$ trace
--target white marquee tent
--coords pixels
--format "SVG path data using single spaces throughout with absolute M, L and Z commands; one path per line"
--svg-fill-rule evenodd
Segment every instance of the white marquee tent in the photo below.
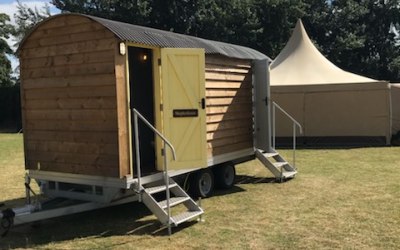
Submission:
M 309 38 L 300 20 L 299 20 L 290 39 L 284 48 L 271 65 L 271 99 L 281 106 L 298 121 L 302 124 L 304 131 L 302 138 L 305 143 L 318 143 L 331 144 L 337 142 L 341 144 L 346 143 L 389 143 L 391 134 L 390 95 L 389 83 L 385 81 L 380 81 L 347 72 L 337 67 L 320 53 Z M 277 125 L 276 133 L 278 137 L 290 137 L 292 133 L 292 123 L 281 115 L 277 115 L 276 121 Z
M 396 83 L 398 84 L 391 84 L 391 92 L 392 112 L 392 134 L 396 134 L 396 133 L 400 132 L 400 84 Z

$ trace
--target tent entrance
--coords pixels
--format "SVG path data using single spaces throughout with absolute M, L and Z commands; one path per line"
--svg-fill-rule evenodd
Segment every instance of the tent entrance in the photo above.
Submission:
M 155 121 L 154 106 L 154 90 L 153 67 L 153 51 L 150 49 L 134 47 L 128 47 L 129 82 L 131 108 L 135 108 L 139 112 L 154 126 Z M 146 125 L 139 121 L 139 141 L 141 165 L 142 174 L 148 174 L 156 171 L 155 148 L 155 143 L 154 134 Z M 134 134 L 132 131 L 132 155 L 135 156 L 135 141 Z M 134 124 L 132 115 L 131 120 L 132 130 L 134 125 Z

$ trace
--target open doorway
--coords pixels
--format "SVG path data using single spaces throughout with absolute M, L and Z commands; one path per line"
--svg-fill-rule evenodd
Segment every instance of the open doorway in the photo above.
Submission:
M 131 106 L 137 110 L 154 126 L 154 88 L 153 73 L 152 50 L 143 48 L 133 47 L 128 47 L 128 55 L 130 95 Z M 155 160 L 155 145 L 154 134 L 143 122 L 139 121 L 139 140 L 141 164 L 141 168 L 142 174 L 148 174 L 156 171 Z M 135 155 L 135 145 L 134 134 L 132 131 L 132 143 L 133 155 Z M 134 124 L 132 115 L 131 123 L 133 128 Z

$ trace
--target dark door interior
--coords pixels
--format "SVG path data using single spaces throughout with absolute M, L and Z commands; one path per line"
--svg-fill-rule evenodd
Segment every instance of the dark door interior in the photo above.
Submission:
M 133 47 L 128 47 L 129 70 L 130 88 L 130 94 L 131 106 L 137 110 L 154 126 L 154 97 L 152 51 L 149 49 Z M 154 134 L 139 118 L 139 142 L 142 174 L 155 172 L 155 149 Z M 135 150 L 135 143 L 133 129 L 134 129 L 133 116 L 132 114 L 132 148 Z M 135 158 L 135 151 L 131 152 Z

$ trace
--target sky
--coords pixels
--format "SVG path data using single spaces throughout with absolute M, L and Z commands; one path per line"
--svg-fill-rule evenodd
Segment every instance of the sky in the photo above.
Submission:
M 9 16 L 11 20 L 11 24 L 15 24 L 14 17 L 15 12 L 16 14 L 17 8 L 17 1 L 15 0 L 0 0 L 0 13 L 4 13 L 8 15 Z M 53 6 L 50 2 L 52 0 L 20 0 L 21 3 L 33 9 L 36 7 L 39 11 L 41 9 L 46 5 L 44 4 L 48 3 L 50 7 L 50 11 L 52 15 L 59 13 L 60 11 Z M 12 68 L 15 69 L 18 65 L 18 59 L 13 56 L 10 56 L 9 58 L 12 64 Z M 16 48 L 12 46 L 15 42 L 13 37 L 11 37 L 11 38 L 7 40 L 8 44 L 15 50 Z

